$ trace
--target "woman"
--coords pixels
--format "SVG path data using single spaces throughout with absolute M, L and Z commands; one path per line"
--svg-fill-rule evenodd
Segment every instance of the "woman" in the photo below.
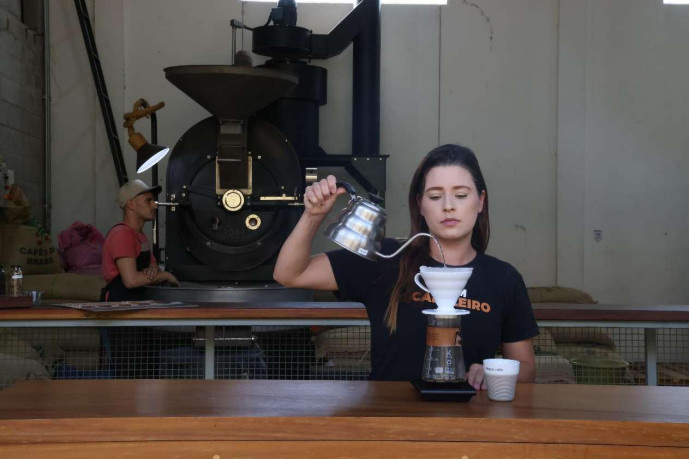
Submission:
M 430 232 L 441 243 L 447 266 L 473 267 L 473 272 L 457 305 L 471 310 L 470 314 L 463 316 L 461 331 L 468 382 L 476 389 L 485 389 L 482 360 L 494 356 L 501 344 L 503 357 L 521 361 L 519 382 L 534 382 L 535 366 L 532 338 L 539 333 L 523 279 L 511 265 L 485 254 L 489 236 L 489 221 L 487 189 L 476 157 L 470 149 L 455 145 L 443 145 L 432 150 L 419 165 L 411 182 L 408 200 L 411 220 L 411 236 L 419 232 Z M 345 191 L 336 187 L 336 177 L 330 176 L 306 188 L 304 196 L 305 211 L 281 250 L 276 264 L 274 279 L 285 286 L 337 291 L 341 299 L 363 302 L 366 307 L 371 326 L 372 379 L 395 380 L 412 380 L 420 378 L 425 351 L 426 318 L 420 311 L 435 307 L 430 296 L 415 285 L 413 278 L 421 265 L 442 267 L 442 254 L 430 238 L 417 238 L 398 257 L 371 262 L 343 249 L 310 257 L 311 243 L 321 223 L 333 206 L 335 199 Z M 384 238 L 381 253 L 391 253 L 400 246 L 393 240 Z

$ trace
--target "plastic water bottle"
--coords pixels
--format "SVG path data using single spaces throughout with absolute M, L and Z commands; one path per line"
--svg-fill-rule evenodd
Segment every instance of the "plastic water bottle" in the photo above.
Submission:
M 8 293 L 12 296 L 21 296 L 23 289 L 23 274 L 22 269 L 20 265 L 15 265 L 12 272 L 9 287 L 10 292 Z

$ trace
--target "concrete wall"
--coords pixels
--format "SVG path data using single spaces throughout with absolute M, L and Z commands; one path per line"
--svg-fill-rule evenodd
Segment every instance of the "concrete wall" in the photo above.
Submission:
M 489 190 L 491 225 L 490 253 L 514 264 L 523 274 L 528 285 L 555 285 L 556 247 L 556 123 L 557 101 L 557 2 L 550 0 L 522 0 L 518 2 L 490 1 L 476 2 L 452 2 L 442 10 L 440 77 L 440 143 L 454 142 L 467 145 L 477 153 Z
M 689 36 L 689 7 L 663 5 L 661 1 L 639 0 L 618 0 L 596 1 L 562 0 L 560 15 L 559 101 L 558 224 L 558 283 L 586 289 L 602 302 L 663 304 L 688 301 L 689 287 L 684 278 L 689 270 L 689 207 L 687 203 L 689 166 L 689 92 L 685 89 L 689 76 L 689 62 L 686 58 L 685 45 Z M 602 238 L 597 241 L 593 234 L 598 229 Z
M 681 277 L 689 269 L 686 192 L 689 103 L 685 84 L 689 71 L 682 44 L 689 38 L 689 8 L 663 6 L 658 0 L 485 0 L 467 1 L 453 0 L 445 7 L 383 6 L 382 19 L 381 153 L 389 154 L 387 204 L 390 215 L 388 235 L 405 235 L 408 229 L 405 199 L 411 173 L 425 152 L 442 142 L 460 142 L 476 150 L 490 189 L 493 230 L 489 252 L 514 264 L 523 273 L 528 285 L 558 285 L 582 288 L 604 303 L 652 303 L 687 302 L 689 291 Z M 230 52 L 229 19 L 242 17 L 242 4 L 233 1 L 91 0 L 88 5 L 95 20 L 96 36 L 116 119 L 142 96 L 152 103 L 163 100 L 168 105 L 159 112 L 159 143 L 171 145 L 207 113 L 164 79 L 163 68 L 170 65 L 228 63 Z M 117 186 L 72 1 L 51 1 L 53 64 L 54 233 L 78 219 L 94 223 L 104 231 L 120 217 L 113 201 Z M 328 105 L 321 110 L 321 144 L 330 154 L 351 152 L 351 51 L 321 64 L 329 69 Z M 299 24 L 325 34 L 351 9 L 349 5 L 300 5 Z M 246 24 L 264 24 L 270 4 L 245 4 Z M 133 177 L 134 153 L 123 144 L 128 168 Z M 602 230 L 600 243 L 593 240 L 593 230 Z M 146 120 L 136 126 L 148 136 Z
M 115 201 L 118 184 L 109 146 L 104 130 L 101 112 L 73 0 L 50 1 L 51 68 L 52 170 L 52 233 L 57 234 L 77 220 L 95 225 L 105 232 L 121 215 Z M 86 1 L 87 7 L 95 21 L 93 25 L 111 105 L 116 123 L 121 123 L 124 107 L 122 100 L 124 67 L 122 29 L 122 2 L 100 2 Z M 122 130 L 120 136 L 123 149 L 127 146 Z
M 43 93 L 44 89 L 43 60 L 43 42 L 40 18 L 41 11 L 33 10 L 33 14 L 22 22 L 21 2 L 17 0 L 0 0 L 0 157 L 15 174 L 15 182 L 21 187 L 32 206 L 32 216 L 42 222 L 45 198 L 44 117 Z

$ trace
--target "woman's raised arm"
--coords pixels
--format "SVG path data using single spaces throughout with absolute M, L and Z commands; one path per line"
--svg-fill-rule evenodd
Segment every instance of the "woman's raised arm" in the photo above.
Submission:
M 328 257 L 324 254 L 310 255 L 313 240 L 321 224 L 333 206 L 338 195 L 345 191 L 336 187 L 336 177 L 329 175 L 328 177 L 307 187 L 304 193 L 304 200 L 305 210 L 294 229 L 283 245 L 278 257 L 273 274 L 275 280 L 286 287 L 305 288 L 320 290 L 337 290 L 337 284 Z

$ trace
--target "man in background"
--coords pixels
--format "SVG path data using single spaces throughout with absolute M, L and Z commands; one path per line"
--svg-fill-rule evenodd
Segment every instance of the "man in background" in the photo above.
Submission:
M 117 201 L 123 212 L 123 221 L 115 225 L 107 234 L 103 248 L 102 263 L 103 276 L 107 284 L 101 296 L 101 301 L 136 301 L 144 299 L 144 285 L 156 285 L 166 282 L 174 286 L 179 286 L 179 281 L 172 273 L 161 271 L 151 249 L 147 237 L 142 231 L 144 224 L 154 219 L 157 204 L 154 199 L 161 190 L 161 186 L 150 187 L 141 180 L 133 180 L 124 184 L 118 192 Z

